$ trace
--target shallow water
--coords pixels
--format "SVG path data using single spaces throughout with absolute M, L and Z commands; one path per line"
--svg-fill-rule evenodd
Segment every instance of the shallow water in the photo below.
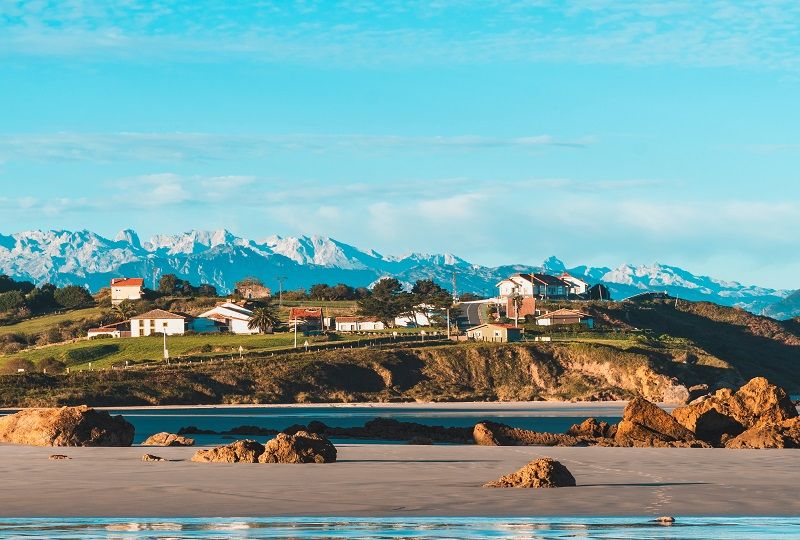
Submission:
M 190 426 L 221 432 L 242 425 L 252 425 L 264 428 L 280 430 L 295 424 L 306 424 L 314 419 L 333 427 L 356 427 L 378 417 L 386 417 L 409 422 L 450 427 L 471 427 L 478 422 L 485 420 L 500 422 L 516 427 L 551 433 L 563 433 L 572 425 L 582 421 L 593 413 L 614 413 L 613 409 L 586 410 L 579 413 L 570 408 L 545 410 L 538 409 L 490 410 L 466 407 L 443 410 L 431 408 L 347 407 L 330 406 L 237 408 L 233 407 L 156 409 L 129 409 L 109 412 L 122 415 L 136 427 L 136 444 L 153 434 L 164 431 L 175 432 L 182 427 Z M 218 444 L 230 437 L 212 435 L 194 437 L 198 444 Z M 614 423 L 619 421 L 620 417 L 596 415 L 598 419 Z
M 800 538 L 800 518 L 679 518 L 674 525 L 666 526 L 650 522 L 647 518 L 535 518 L 525 519 L 491 518 L 258 518 L 229 519 L 207 518 L 194 519 L 0 519 L 0 537 L 30 539 L 92 539 L 96 538 L 127 539 L 166 539 L 235 538 L 258 539 L 266 538 L 301 539 L 311 538 L 418 539 L 477 539 L 498 538 L 521 539 L 561 539 L 584 538 L 613 539 L 679 539 L 699 540 Z

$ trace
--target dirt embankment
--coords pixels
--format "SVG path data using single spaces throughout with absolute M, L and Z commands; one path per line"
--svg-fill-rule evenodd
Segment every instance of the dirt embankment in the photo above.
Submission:
M 680 401 L 690 386 L 705 383 L 712 388 L 737 385 L 742 380 L 736 370 L 719 361 L 714 365 L 686 361 L 686 352 L 679 351 L 577 343 L 543 343 L 539 344 L 499 345 L 470 344 L 418 349 L 330 351 L 270 358 L 142 369 L 76 373 L 57 376 L 38 374 L 0 376 L 0 405 L 8 407 L 70 405 L 87 403 L 98 406 L 245 403 L 432 401 L 572 399 L 622 399 L 640 394 L 651 400 Z

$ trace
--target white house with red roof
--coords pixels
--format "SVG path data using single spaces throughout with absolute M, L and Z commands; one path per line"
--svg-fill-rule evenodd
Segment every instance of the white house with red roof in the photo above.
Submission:
M 144 283 L 144 278 L 113 278 L 110 284 L 112 305 L 117 305 L 127 300 L 138 300 L 142 298 L 142 291 Z
M 250 328 L 249 325 L 253 315 L 253 311 L 233 302 L 228 301 L 220 304 L 212 309 L 201 314 L 198 319 L 208 319 L 218 324 L 230 333 L 246 335 L 259 334 L 259 328 Z

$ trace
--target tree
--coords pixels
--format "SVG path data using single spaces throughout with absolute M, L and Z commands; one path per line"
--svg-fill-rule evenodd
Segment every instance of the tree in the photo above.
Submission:
M 598 284 L 591 287 L 587 293 L 590 300 L 611 300 L 610 291 L 604 284 Z
M 59 306 L 69 309 L 75 309 L 88 306 L 92 304 L 94 300 L 87 290 L 81 286 L 70 285 L 59 289 L 54 292 L 54 299 Z
M 178 292 L 178 279 L 176 275 L 172 274 L 165 274 L 160 278 L 159 283 L 158 292 L 168 295 L 176 295 Z
M 451 308 L 453 303 L 452 294 L 431 279 L 417 281 L 412 288 L 411 293 L 411 316 L 418 325 L 417 315 L 420 311 L 431 312 L 439 319 L 443 319 L 447 309 Z
M 330 300 L 331 292 L 331 288 L 326 284 L 313 284 L 309 290 L 309 295 L 310 299 L 315 300 Z
M 255 309 L 248 324 L 248 328 L 252 329 L 257 329 L 262 333 L 268 333 L 281 322 L 276 311 L 269 303 L 267 306 L 261 307 Z
M 393 324 L 395 318 L 408 311 L 410 294 L 404 291 L 402 286 L 398 280 L 394 278 L 383 278 L 374 285 L 371 295 L 358 301 L 359 314 L 376 317 L 386 324 Z
M 8 312 L 13 311 L 25 306 L 25 299 L 22 293 L 16 290 L 12 290 L 4 293 L 0 293 L 0 312 Z
M 32 291 L 36 287 L 29 281 L 16 281 L 10 277 L 4 274 L 0 274 L 0 293 L 12 291 L 18 291 L 25 295 Z
M 119 321 L 125 321 L 129 319 L 135 315 L 137 310 L 133 302 L 129 300 L 125 300 L 120 303 L 112 307 L 112 311 L 115 317 Z
M 217 297 L 218 295 L 217 289 L 212 285 L 204 283 L 197 288 L 196 293 L 198 296 L 207 297 Z
M 49 311 L 57 308 L 59 305 L 55 299 L 55 293 L 57 289 L 54 285 L 47 283 L 33 289 L 27 294 L 26 303 L 32 311 L 39 312 Z

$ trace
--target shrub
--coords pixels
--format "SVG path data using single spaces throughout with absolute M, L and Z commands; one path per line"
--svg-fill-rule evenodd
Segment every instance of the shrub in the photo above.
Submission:
M 71 285 L 56 290 L 54 293 L 54 300 L 61 306 L 68 309 L 74 309 L 87 306 L 92 304 L 94 300 L 87 290 L 79 286 Z
M 48 373 L 60 373 L 64 372 L 66 368 L 66 364 L 60 361 L 53 357 L 49 357 L 43 359 L 38 362 L 37 367 L 40 371 Z
M 21 369 L 25 370 L 27 372 L 34 370 L 34 364 L 29 360 L 21 358 L 12 358 L 7 361 L 3 366 L 2 371 L 7 374 L 16 373 Z

